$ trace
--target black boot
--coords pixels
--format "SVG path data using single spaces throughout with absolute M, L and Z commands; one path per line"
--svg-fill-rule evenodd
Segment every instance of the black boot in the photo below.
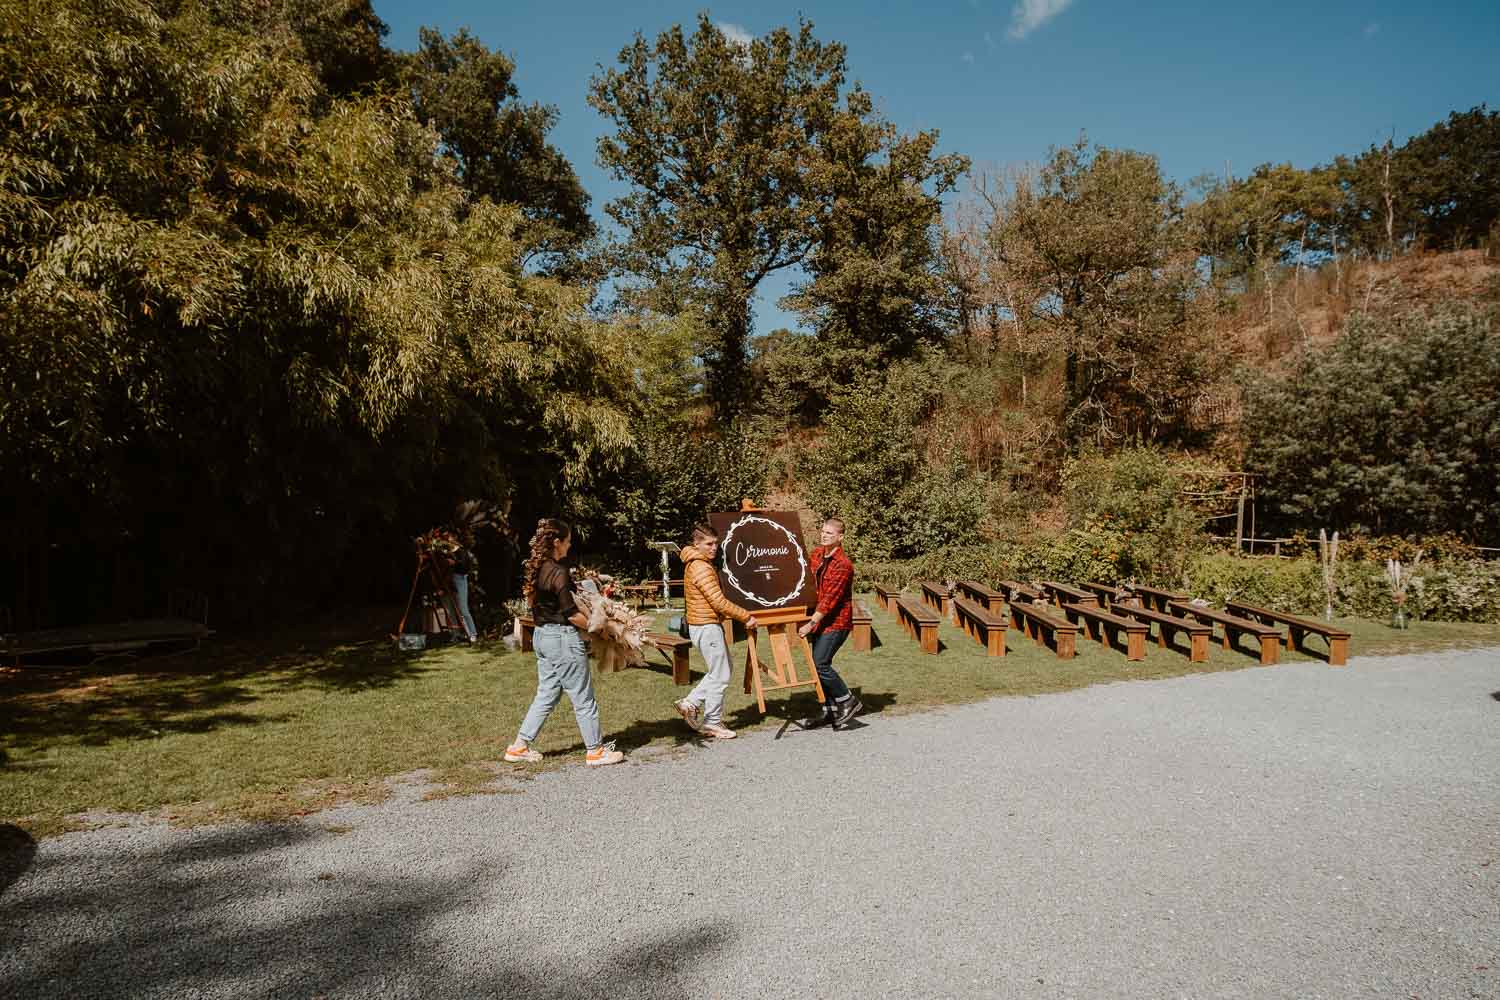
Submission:
M 846 726 L 859 714 L 863 711 L 864 706 L 858 697 L 851 694 L 848 699 L 838 704 L 835 716 L 832 720 L 832 724 L 835 729 L 840 729 Z

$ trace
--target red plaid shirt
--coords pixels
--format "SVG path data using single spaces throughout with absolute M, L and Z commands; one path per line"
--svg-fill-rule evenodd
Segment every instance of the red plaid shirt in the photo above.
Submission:
M 814 628 L 814 633 L 829 630 L 852 631 L 852 591 L 854 567 L 841 546 L 830 551 L 823 545 L 811 552 L 811 564 L 817 587 L 817 612 L 823 616 Z

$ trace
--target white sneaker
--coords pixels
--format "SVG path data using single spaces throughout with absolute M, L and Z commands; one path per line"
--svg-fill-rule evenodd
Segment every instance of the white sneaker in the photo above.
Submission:
M 598 748 L 586 752 L 586 765 L 591 766 L 602 766 L 616 764 L 624 760 L 624 754 L 614 749 L 614 742 L 604 743 Z
M 693 704 L 684 699 L 676 702 L 674 706 L 676 710 L 686 723 L 695 731 L 703 731 L 703 720 L 704 706 Z

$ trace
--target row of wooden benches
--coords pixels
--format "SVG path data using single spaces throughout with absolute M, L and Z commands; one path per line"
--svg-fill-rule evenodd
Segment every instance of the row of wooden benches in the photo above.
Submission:
M 1215 624 L 1221 629 L 1224 648 L 1231 648 L 1246 634 L 1258 642 L 1261 664 L 1276 664 L 1281 647 L 1304 649 L 1306 636 L 1316 634 L 1326 639 L 1330 666 L 1346 664 L 1350 634 L 1338 627 L 1241 602 L 1230 601 L 1223 612 L 1190 602 L 1184 594 L 1138 585 L 1128 589 L 1093 583 L 1076 586 L 1045 580 L 1040 589 L 1015 581 L 1002 581 L 996 590 L 976 581 L 960 581 L 953 589 L 936 582 L 921 582 L 921 602 L 879 585 L 876 589 L 877 600 L 919 643 L 924 652 L 937 653 L 937 626 L 944 616 L 983 645 L 991 656 L 1003 656 L 1005 628 L 1013 626 L 1035 641 L 1048 643 L 1062 659 L 1074 656 L 1076 636 L 1080 630 L 1101 643 L 1116 643 L 1123 637 L 1127 659 L 1143 659 L 1151 624 L 1157 625 L 1157 644 L 1169 648 L 1178 633 L 1188 636 L 1190 660 L 1203 663 Z M 1009 622 L 1002 611 L 1009 606 Z

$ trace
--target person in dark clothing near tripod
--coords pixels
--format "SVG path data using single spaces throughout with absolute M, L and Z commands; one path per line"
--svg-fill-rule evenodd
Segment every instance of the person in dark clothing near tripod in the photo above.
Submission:
M 831 725 L 836 729 L 842 728 L 864 709 L 860 699 L 852 693 L 832 665 L 832 659 L 852 631 L 852 591 L 854 572 L 852 563 L 843 549 L 844 523 L 839 518 L 829 518 L 820 528 L 820 545 L 811 552 L 811 566 L 817 586 L 817 605 L 809 621 L 798 628 L 799 635 L 812 638 L 813 658 L 825 699 L 821 716 L 808 721 L 807 726 Z

